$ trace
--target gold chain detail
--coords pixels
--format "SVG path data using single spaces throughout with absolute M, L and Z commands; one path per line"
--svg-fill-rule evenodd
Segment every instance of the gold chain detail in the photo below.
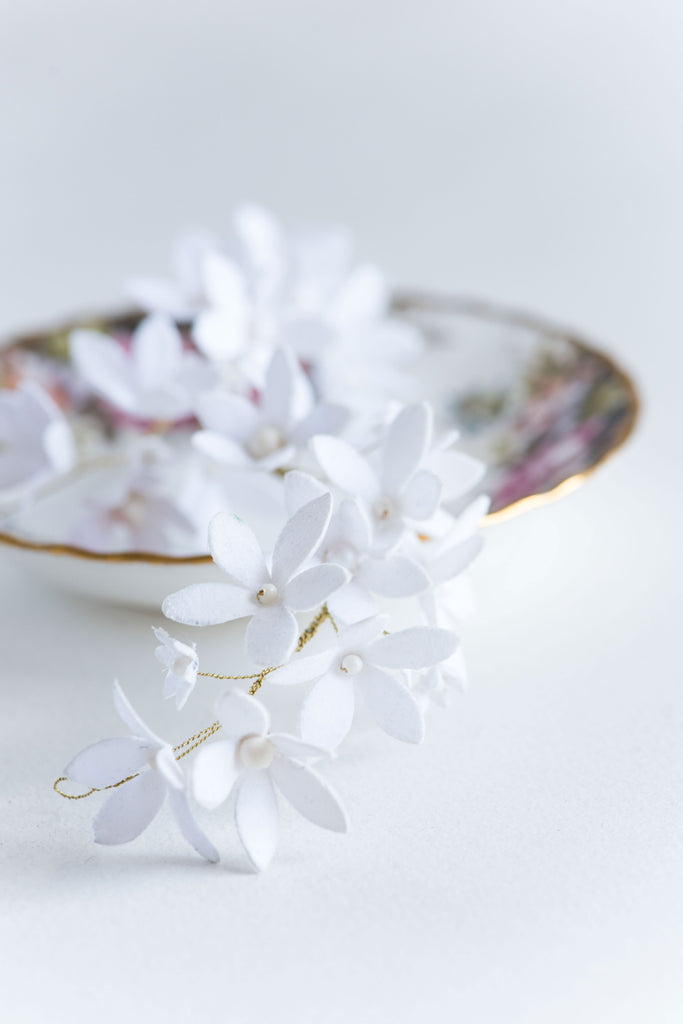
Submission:
M 59 784 L 65 781 L 69 781 L 67 777 L 61 777 L 57 779 L 53 785 L 53 790 L 65 799 L 74 800 L 84 799 L 93 793 L 117 788 L 137 777 L 141 773 L 135 773 L 115 783 L 100 789 L 96 788 L 92 788 L 85 793 L 76 795 L 63 792 L 59 787 Z
M 220 722 L 216 721 L 197 734 L 189 738 L 182 743 L 173 748 L 176 755 L 176 760 L 180 760 L 186 756 L 208 739 L 212 737 L 221 727 Z
M 244 680 L 257 678 L 261 673 L 254 673 L 243 675 L 225 675 L 217 673 L 203 672 L 198 672 L 197 676 L 208 677 L 221 680 Z
M 258 691 L 261 687 L 265 678 L 270 672 L 275 671 L 275 668 L 266 668 L 257 676 L 254 682 L 248 691 L 250 695 L 254 696 Z
M 304 647 L 316 634 L 321 625 L 326 621 L 330 620 L 336 632 L 338 632 L 338 628 L 326 604 L 324 604 L 321 610 L 318 614 L 300 636 L 297 645 L 295 649 L 295 653 L 299 653 Z
M 173 750 L 177 761 L 181 760 L 220 730 L 220 722 L 216 721 L 209 726 L 175 746 Z M 328 619 L 337 633 L 338 627 L 326 604 L 299 637 L 294 653 L 299 653 L 303 648 L 316 634 L 322 624 Z M 224 675 L 216 673 L 200 672 L 197 675 L 223 680 L 254 680 L 248 692 L 253 697 L 261 687 L 267 675 L 281 666 L 276 666 L 263 669 L 257 673 L 241 675 Z M 117 782 L 102 788 L 93 788 L 82 794 L 69 794 L 60 789 L 60 784 L 69 780 L 66 776 L 58 778 L 53 785 L 53 790 L 65 799 L 74 800 L 84 799 L 94 793 L 117 788 L 137 777 L 141 773 L 135 773 Z

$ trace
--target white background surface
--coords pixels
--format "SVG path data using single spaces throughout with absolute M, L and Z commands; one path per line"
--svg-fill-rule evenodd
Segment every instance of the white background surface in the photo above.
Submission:
M 425 745 L 415 751 L 370 734 L 329 772 L 351 807 L 354 831 L 341 839 L 289 818 L 278 859 L 263 877 L 246 874 L 229 828 L 214 815 L 209 831 L 228 854 L 218 869 L 199 863 L 161 821 L 133 846 L 107 850 L 90 844 L 91 801 L 67 805 L 51 792 L 51 782 L 76 749 L 118 728 L 109 699 L 110 678 L 118 674 L 143 713 L 173 730 L 172 708 L 158 709 L 158 675 L 149 658 L 151 617 L 64 598 L 0 564 L 1 644 L 0 1001 L 11 1024 L 71 1021 L 408 1022 L 426 1019 L 529 1024 L 668 1024 L 682 1020 L 683 722 L 681 688 L 681 451 L 683 183 L 683 15 L 677 2 L 474 0 L 317 3 L 268 0 L 107 2 L 3 0 L 0 4 L 0 329 L 9 330 L 118 300 L 122 278 L 164 268 L 175 231 L 199 223 L 226 229 L 232 204 L 246 197 L 268 202 L 290 220 L 342 221 L 355 225 L 361 254 L 378 259 L 398 283 L 448 288 L 506 301 L 571 323 L 605 342 L 638 377 L 646 404 L 637 438 L 582 490 L 559 504 L 493 529 L 475 576 L 480 606 L 466 642 L 474 686 L 446 715 L 434 715 Z M 207 660 L 220 656 L 218 637 L 204 642 Z

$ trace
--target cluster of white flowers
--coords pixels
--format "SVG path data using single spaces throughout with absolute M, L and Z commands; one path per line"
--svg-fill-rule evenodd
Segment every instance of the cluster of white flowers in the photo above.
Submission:
M 423 341 L 414 328 L 392 314 L 386 282 L 375 266 L 350 264 L 350 240 L 345 230 L 290 236 L 261 208 L 244 207 L 235 216 L 233 237 L 226 247 L 203 235 L 185 239 L 177 249 L 175 281 L 135 281 L 129 289 L 146 314 L 110 335 L 80 328 L 70 336 L 71 394 L 76 411 L 103 422 L 121 457 L 108 482 L 80 506 L 68 540 L 95 550 L 186 554 L 207 548 L 225 580 L 189 585 L 164 599 L 166 619 L 196 628 L 241 620 L 245 658 L 254 672 L 221 675 L 231 686 L 217 701 L 213 723 L 175 748 L 150 731 L 115 683 L 114 704 L 132 736 L 98 742 L 82 751 L 66 768 L 66 779 L 94 790 L 111 790 L 95 821 L 95 839 L 108 845 L 129 842 L 150 825 L 166 796 L 182 833 L 202 856 L 215 861 L 219 855 L 196 822 L 189 800 L 214 810 L 234 792 L 235 828 L 255 869 L 266 867 L 276 848 L 279 827 L 278 792 L 312 823 L 336 831 L 347 829 L 347 815 L 316 764 L 342 747 L 353 722 L 358 696 L 379 728 L 398 741 L 418 744 L 423 738 L 426 706 L 466 679 L 457 634 L 469 600 L 463 574 L 481 546 L 477 527 L 487 508 L 484 499 L 466 500 L 483 475 L 483 465 L 455 449 L 456 436 L 436 432 L 430 407 L 411 391 Z M 25 485 L 29 491 L 74 466 L 78 459 L 67 417 L 37 383 L 0 394 L 0 490 Z M 195 647 L 156 627 L 156 655 L 165 672 L 163 694 L 183 710 L 203 674 Z M 272 730 L 264 699 L 273 687 L 290 687 L 299 698 L 297 735 Z M 188 780 L 180 763 L 193 754 Z
M 358 696 L 379 728 L 393 738 L 418 744 L 424 736 L 425 697 L 442 695 L 450 680 L 462 679 L 463 669 L 456 631 L 443 625 L 442 604 L 450 616 L 458 616 L 457 585 L 481 546 L 477 528 L 486 505 L 478 498 L 456 518 L 442 506 L 443 472 L 448 474 L 448 493 L 465 496 L 482 468 L 433 440 L 432 414 L 425 402 L 403 406 L 364 455 L 345 439 L 315 433 L 308 443 L 313 472 L 294 470 L 284 473 L 287 519 L 268 554 L 249 525 L 229 511 L 218 513 L 209 524 L 209 546 L 214 562 L 226 576 L 225 581 L 192 584 L 168 596 L 161 606 L 168 620 L 199 627 L 240 620 L 244 625 L 244 654 L 253 672 L 231 677 L 232 687 L 217 700 L 214 723 L 175 749 L 161 740 L 136 716 L 116 683 L 115 704 L 134 737 L 104 740 L 83 750 L 66 768 L 66 778 L 94 789 L 114 789 L 95 820 L 95 840 L 108 844 L 129 842 L 151 823 L 167 793 L 182 834 L 207 860 L 219 855 L 198 826 L 189 807 L 187 790 L 200 806 L 213 811 L 233 793 L 236 831 L 254 868 L 263 869 L 275 853 L 279 832 L 278 791 L 310 822 L 335 831 L 346 831 L 348 818 L 336 794 L 312 765 L 340 748 L 352 725 Z M 201 676 L 196 648 L 156 628 L 157 656 L 165 671 L 163 695 L 183 708 Z M 260 698 L 274 686 L 306 686 L 299 705 L 297 736 L 271 730 L 269 712 Z M 292 380 L 291 362 L 277 355 L 278 373 L 268 370 L 268 386 L 275 391 Z M 414 623 L 406 628 L 393 628 L 394 609 L 404 611 L 411 600 Z M 188 784 L 178 762 L 197 747 Z M 326 643 L 315 642 L 314 654 L 302 651 L 327 622 Z
M 69 364 L 61 412 L 40 380 L 0 394 L 0 500 L 18 487 L 32 497 L 43 484 L 79 463 L 80 477 L 107 464 L 109 476 L 93 485 L 95 500 L 76 504 L 67 541 L 97 551 L 141 551 L 178 556 L 206 552 L 207 525 L 215 512 L 227 507 L 250 519 L 265 502 L 282 510 L 284 503 L 282 475 L 289 469 L 314 469 L 309 443 L 317 435 L 345 436 L 365 445 L 397 405 L 416 397 L 413 370 L 425 344 L 417 329 L 392 314 L 388 285 L 375 265 L 351 263 L 351 237 L 342 229 L 288 235 L 272 215 L 256 206 L 244 206 L 235 213 L 232 236 L 224 246 L 205 235 L 182 239 L 175 252 L 176 274 L 174 281 L 136 280 L 127 289 L 146 313 L 134 328 L 118 326 L 109 334 L 93 329 L 74 329 L 69 337 Z M 77 447 L 70 427 L 79 422 Z
M 75 462 L 75 447 L 71 431 L 63 414 L 47 392 L 34 382 L 27 382 L 14 389 L 0 390 L 0 493 L 8 497 L 18 494 L 27 497 L 47 481 L 70 470 Z

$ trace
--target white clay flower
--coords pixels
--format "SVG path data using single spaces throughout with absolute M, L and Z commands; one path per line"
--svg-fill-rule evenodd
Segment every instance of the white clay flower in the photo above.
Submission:
M 347 233 L 335 230 L 288 237 L 280 224 L 267 210 L 253 204 L 237 208 L 234 219 L 234 240 L 228 253 L 211 252 L 203 262 L 203 291 L 206 301 L 194 324 L 193 333 L 197 346 L 212 361 L 225 367 L 228 361 L 254 383 L 260 385 L 265 367 L 275 346 L 287 342 L 302 356 L 319 351 L 333 336 L 325 316 L 348 273 L 349 241 Z M 339 316 L 352 300 L 350 295 L 348 303 L 340 302 Z
M 370 264 L 352 266 L 350 233 L 343 229 L 288 234 L 268 210 L 249 204 L 238 207 L 233 220 L 233 239 L 224 249 L 203 241 L 188 248 L 183 271 L 175 285 L 156 282 L 137 283 L 134 294 L 147 309 L 162 309 L 176 317 L 194 315 L 193 337 L 199 350 L 231 380 L 248 381 L 259 386 L 274 347 L 284 343 L 311 364 L 319 393 L 352 404 L 375 402 L 377 394 L 405 394 L 411 382 L 405 371 L 424 347 L 417 329 L 390 316 L 390 292 L 380 269 Z
M 263 870 L 272 859 L 279 838 L 279 814 L 276 787 L 296 810 L 314 824 L 338 832 L 347 832 L 347 818 L 337 796 L 318 774 L 302 761 L 312 757 L 320 758 L 326 752 L 287 734 L 271 733 L 268 711 L 257 699 L 238 691 L 222 695 L 217 704 L 216 714 L 226 738 L 202 747 L 196 755 L 193 772 L 193 791 L 198 803 L 208 809 L 214 809 L 224 802 L 236 787 L 235 822 L 239 837 L 250 860 L 257 870 Z
M 69 533 L 69 539 L 80 546 L 99 552 L 138 551 L 167 554 L 194 547 L 197 529 L 195 523 L 182 509 L 172 487 L 173 451 L 158 436 L 142 436 L 129 447 L 129 463 L 120 470 L 113 471 L 96 496 L 84 501 L 81 513 Z
M 197 402 L 197 414 L 204 429 L 193 435 L 193 444 L 201 451 L 225 465 L 238 468 L 253 468 L 270 471 L 290 463 L 296 453 L 315 433 L 337 434 L 347 422 L 349 413 L 343 406 L 326 403 L 316 404 L 310 383 L 289 348 L 280 348 L 275 351 L 266 371 L 264 384 L 258 404 L 241 395 L 222 390 L 207 392 Z
M 404 401 L 419 396 L 419 388 L 415 373 L 415 366 L 424 348 L 424 339 L 415 327 L 383 314 L 367 321 L 345 326 L 331 333 L 331 339 L 319 349 L 316 356 L 308 356 L 312 366 L 312 375 L 318 392 L 327 400 L 341 400 L 359 412 L 370 413 L 399 397 Z
M 245 651 L 250 660 L 259 667 L 274 667 L 290 657 L 297 643 L 298 627 L 294 613 L 318 607 L 349 578 L 348 571 L 337 565 L 319 565 L 300 571 L 319 545 L 330 519 L 332 500 L 330 494 L 324 494 L 304 506 L 288 520 L 275 542 L 270 567 L 267 562 L 257 538 L 248 526 L 234 515 L 222 513 L 212 519 L 209 529 L 209 546 L 214 561 L 230 578 L 232 582 L 202 583 L 190 585 L 166 598 L 162 606 L 163 613 L 174 621 L 197 626 L 206 626 L 249 617 L 245 638 Z
M 474 499 L 454 521 L 449 533 L 439 540 L 415 541 L 413 547 L 430 579 L 431 585 L 419 598 L 424 621 L 429 625 L 459 631 L 471 612 L 473 599 L 466 571 L 482 549 L 483 541 L 477 530 L 490 505 L 488 497 L 481 495 Z M 458 647 L 453 655 L 441 663 L 416 676 L 412 691 L 425 702 L 431 701 L 445 707 L 452 689 L 466 690 L 468 684 L 468 673 L 462 649 Z
M 259 386 L 262 382 L 264 371 L 275 347 L 282 339 L 280 335 L 281 320 L 288 314 L 283 289 L 289 267 L 286 238 L 279 224 L 264 208 L 248 204 L 238 208 L 234 217 L 234 238 L 228 252 L 213 251 L 207 254 L 202 265 L 202 288 L 205 301 L 194 322 L 193 336 L 198 348 L 229 377 L 246 380 Z
M 32 490 L 53 477 L 66 472 L 74 466 L 76 456 L 72 432 L 64 416 L 47 392 L 33 382 L 26 382 L 16 389 L 0 391 L 0 491 L 18 488 Z
M 470 603 L 466 598 L 463 603 L 463 575 L 483 548 L 483 538 L 478 531 L 480 523 L 488 510 L 490 502 L 487 496 L 479 495 L 452 522 L 449 530 L 443 537 L 424 541 L 412 538 L 409 550 L 424 568 L 431 585 L 420 597 L 420 602 L 426 622 L 431 625 L 447 625 L 458 628 L 467 616 L 460 606 Z
M 443 487 L 441 497 L 442 502 L 449 505 L 458 502 L 482 480 L 486 471 L 486 465 L 479 459 L 453 448 L 454 443 L 458 440 L 458 431 L 450 431 L 435 441 L 425 460 L 425 466 L 436 474 L 442 482 Z
M 387 397 L 406 396 L 412 389 L 408 371 L 423 350 L 424 342 L 416 328 L 391 316 L 389 285 L 379 268 L 369 263 L 353 266 L 351 262 L 351 240 L 347 233 L 338 230 L 292 238 L 290 245 L 290 286 L 296 301 L 292 304 L 298 315 L 285 318 L 281 326 L 281 335 L 311 367 L 317 390 L 327 399 L 340 400 L 353 407 L 372 408 Z
M 443 487 L 438 476 L 421 465 L 428 453 L 432 435 L 432 411 L 426 403 L 417 403 L 403 408 L 389 426 L 378 454 L 378 469 L 345 440 L 326 436 L 315 437 L 312 442 L 314 453 L 327 477 L 344 492 L 358 496 L 364 503 L 370 515 L 379 546 L 388 547 L 399 542 L 408 528 L 429 519 L 436 512 Z
M 152 822 L 167 796 L 178 825 L 184 837 L 202 857 L 214 862 L 219 860 L 218 853 L 196 823 L 188 804 L 183 773 L 177 761 L 172 747 L 157 736 L 142 720 L 128 701 L 119 684 L 115 681 L 113 692 L 115 708 L 133 735 L 102 740 L 84 749 L 66 766 L 65 775 L 72 781 L 90 788 L 105 789 L 133 776 L 130 780 L 114 789 L 94 820 L 95 842 L 107 845 L 124 844 L 138 837 Z
M 373 522 L 364 505 L 354 499 L 343 499 L 332 516 L 326 533 L 316 554 L 318 561 L 343 565 L 351 575 L 350 580 L 329 598 L 328 605 L 335 619 L 345 623 L 354 622 L 375 614 L 377 609 L 372 595 L 399 599 L 414 596 L 423 592 L 430 586 L 430 580 L 424 568 L 413 558 L 392 548 L 375 552 Z M 291 471 L 285 477 L 285 500 L 290 514 L 317 494 L 326 492 L 324 485 L 308 474 L 298 471 Z
M 377 616 L 344 628 L 338 635 L 335 644 L 321 653 L 295 659 L 270 674 L 268 683 L 286 685 L 318 680 L 303 702 L 300 715 L 300 729 L 303 740 L 332 751 L 346 737 L 353 719 L 357 689 L 378 726 L 395 739 L 418 744 L 424 736 L 424 725 L 419 705 L 409 688 L 396 672 L 427 668 L 438 664 L 453 654 L 458 642 L 455 634 L 446 630 L 428 627 L 413 627 L 385 636 L 387 617 Z
M 115 339 L 97 331 L 80 329 L 72 332 L 70 339 L 71 358 L 77 372 L 96 394 L 121 412 L 141 420 L 172 423 L 192 416 L 197 395 L 212 383 L 214 375 L 209 365 L 194 352 L 185 350 L 181 334 L 166 315 L 156 314 L 143 319 L 133 333 L 129 349 Z
M 180 710 L 185 704 L 196 683 L 199 663 L 195 645 L 190 646 L 170 636 L 167 631 L 159 627 L 153 627 L 153 631 L 160 645 L 155 649 L 155 656 L 166 670 L 163 694 L 166 699 L 175 697 L 177 710 Z
M 351 445 L 340 439 L 321 436 L 312 439 L 313 452 L 329 480 L 345 492 L 358 495 L 369 511 L 374 529 L 374 550 L 391 547 L 420 533 L 438 537 L 451 530 L 455 519 L 443 504 L 461 503 L 462 499 L 483 477 L 486 468 L 481 461 L 457 450 L 450 450 L 458 435 L 453 431 L 433 442 L 433 413 L 428 403 L 422 402 L 404 406 L 384 430 L 378 449 L 367 459 Z

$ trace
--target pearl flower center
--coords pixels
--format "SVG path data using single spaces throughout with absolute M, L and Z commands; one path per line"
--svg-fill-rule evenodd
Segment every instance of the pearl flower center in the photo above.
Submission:
M 272 454 L 281 449 L 285 443 L 285 439 L 281 433 L 275 428 L 270 426 L 264 426 L 251 437 L 246 446 L 249 453 L 255 458 L 262 458 Z
M 243 767 L 254 770 L 262 770 L 268 768 L 273 761 L 275 750 L 271 742 L 265 736 L 251 735 L 243 738 L 239 744 L 238 753 Z
M 340 664 L 340 669 L 347 674 L 353 676 L 358 675 L 364 667 L 364 663 L 362 658 L 357 654 L 351 653 L 344 656 Z
M 258 602 L 264 606 L 272 606 L 279 602 L 280 596 L 278 589 L 273 583 L 266 583 L 257 593 L 256 597 Z
M 193 654 L 185 653 L 178 653 L 175 658 L 172 665 L 172 673 L 177 676 L 182 677 L 186 675 L 193 668 L 195 661 L 195 657 Z
M 374 517 L 381 521 L 385 521 L 393 515 L 395 511 L 395 504 L 390 497 L 382 497 L 375 502 L 372 509 Z

